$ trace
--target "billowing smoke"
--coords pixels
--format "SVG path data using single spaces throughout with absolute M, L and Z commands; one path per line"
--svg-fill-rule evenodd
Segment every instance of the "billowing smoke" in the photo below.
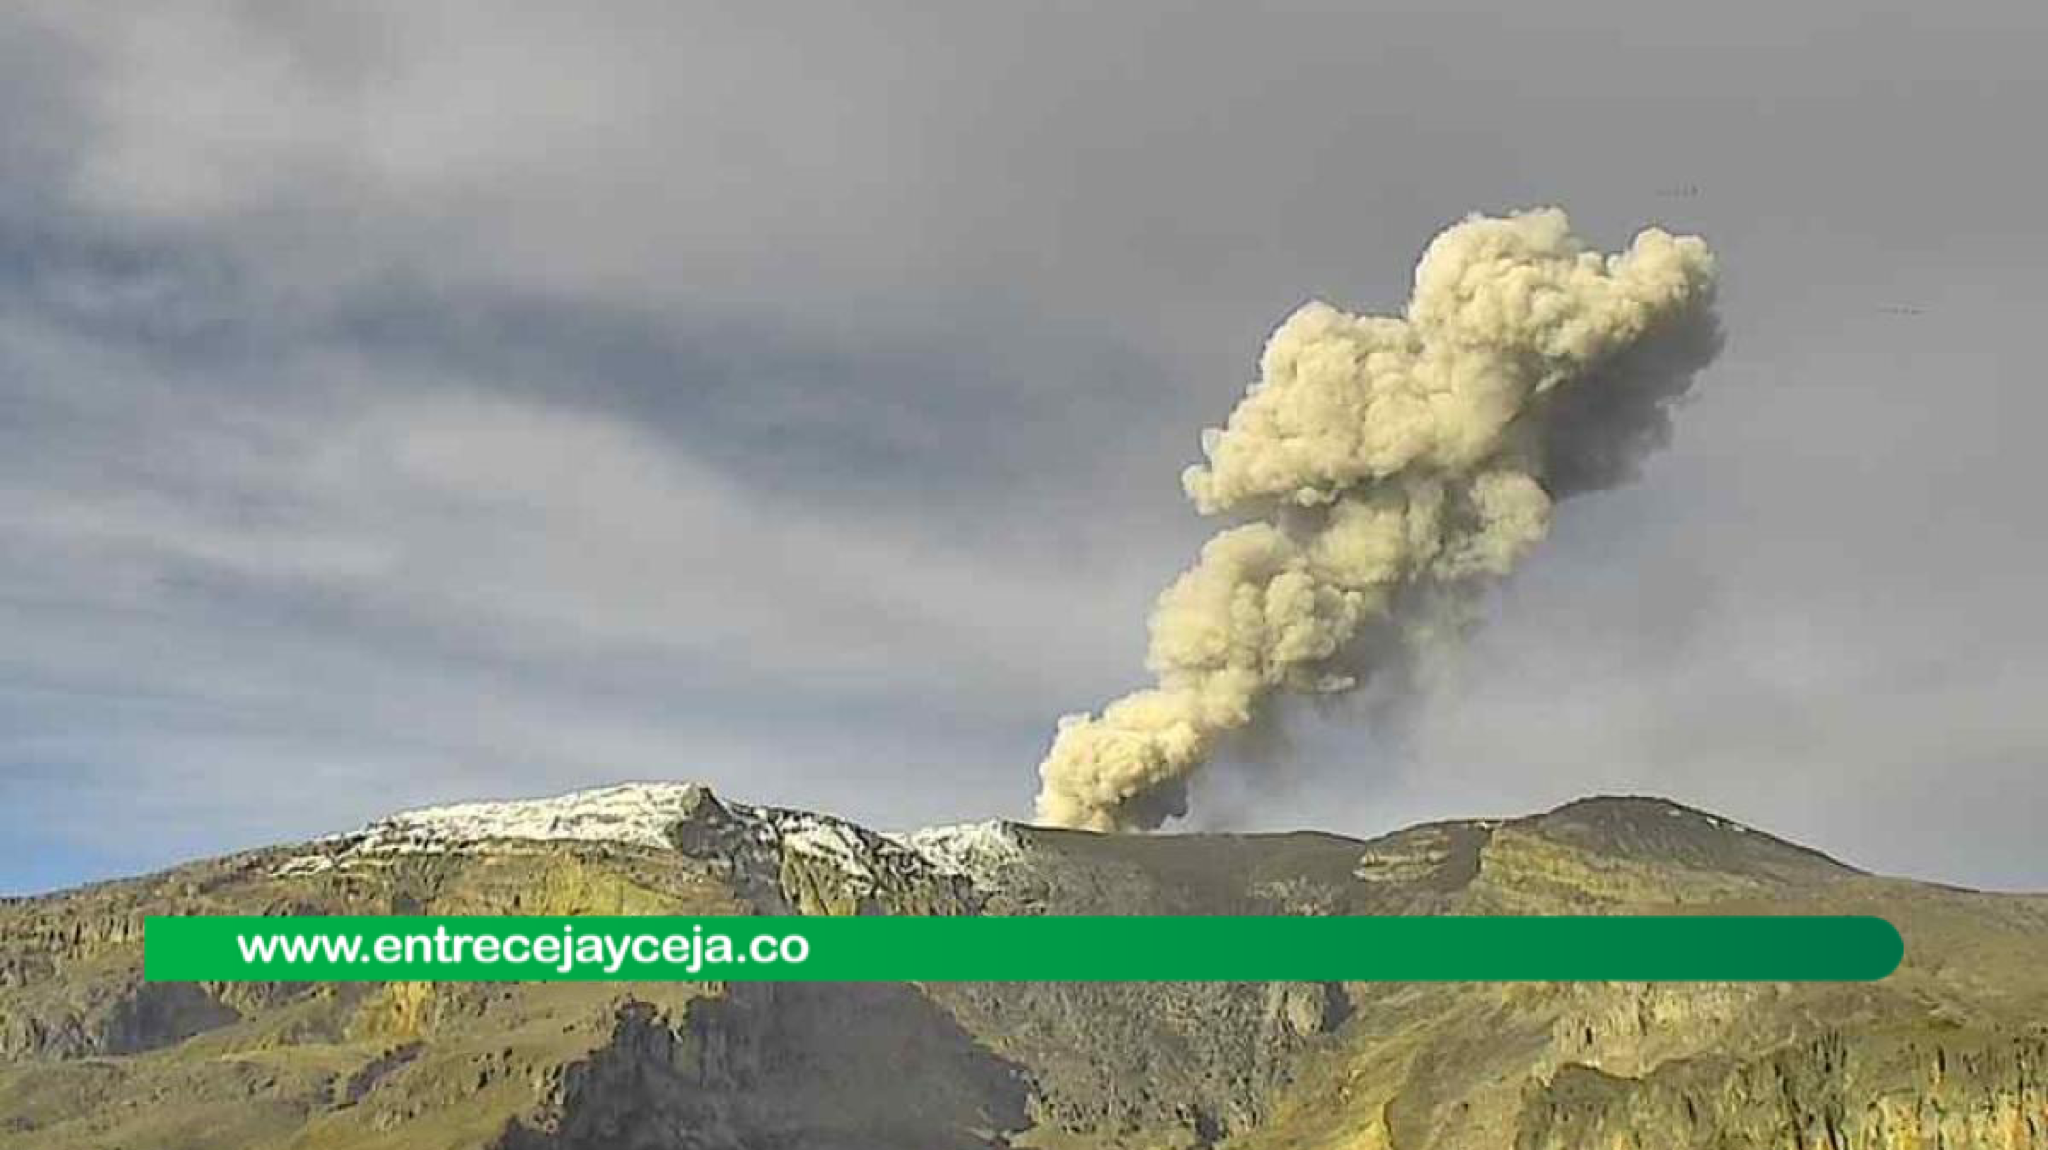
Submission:
M 1669 410 L 1719 344 L 1712 308 L 1715 261 L 1700 238 L 1647 229 L 1621 254 L 1591 252 L 1572 234 L 1565 213 L 1549 208 L 1500 218 L 1472 217 L 1435 237 L 1416 268 L 1413 295 L 1403 316 L 1352 315 L 1317 301 L 1296 310 L 1270 338 L 1254 382 L 1223 427 L 1203 433 L 1204 462 L 1185 471 L 1183 486 L 1202 514 L 1250 513 L 1255 519 L 1219 532 L 1159 598 L 1151 617 L 1148 662 L 1157 684 L 1111 702 L 1100 714 L 1066 716 L 1040 769 L 1039 819 L 1047 823 L 1107 830 L 1144 829 L 1185 811 L 1187 781 L 1222 735 L 1251 723 L 1262 697 L 1276 689 L 1324 693 L 1346 689 L 1372 670 L 1347 648 L 1369 622 L 1424 633 L 1438 616 L 1506 574 L 1547 534 L 1557 500 L 1633 478 L 1638 460 L 1669 437 Z

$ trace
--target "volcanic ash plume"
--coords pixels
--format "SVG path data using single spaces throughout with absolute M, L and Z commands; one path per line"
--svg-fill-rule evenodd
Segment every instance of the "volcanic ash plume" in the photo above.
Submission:
M 1455 596 L 1507 574 L 1547 532 L 1556 499 L 1630 478 L 1634 459 L 1663 440 L 1670 407 L 1714 349 L 1713 258 L 1701 239 L 1646 229 L 1619 255 L 1587 251 L 1553 209 L 1460 222 L 1433 239 L 1416 269 L 1413 295 L 1402 317 L 1359 316 L 1313 301 L 1293 314 L 1271 335 L 1255 381 L 1222 428 L 1204 432 L 1205 463 L 1187 469 L 1182 484 L 1201 513 L 1251 512 L 1258 519 L 1219 532 L 1159 598 L 1150 620 L 1149 666 L 1157 684 L 1109 703 L 1100 715 L 1066 716 L 1042 765 L 1037 817 L 1047 823 L 1105 830 L 1146 829 L 1185 809 L 1185 783 L 1221 734 L 1249 724 L 1262 697 L 1277 688 L 1326 693 L 1354 685 L 1335 658 L 1368 621 L 1402 618 L 1418 604 Z

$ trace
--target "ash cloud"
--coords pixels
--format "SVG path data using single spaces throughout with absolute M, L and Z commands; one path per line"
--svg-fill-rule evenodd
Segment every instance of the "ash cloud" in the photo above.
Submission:
M 1702 239 L 1647 228 L 1622 253 L 1600 254 L 1575 236 L 1563 211 L 1548 208 L 1497 218 L 1473 216 L 1436 236 L 1417 265 L 1413 294 L 1402 316 L 1354 315 L 1317 301 L 1298 309 L 1269 338 L 1254 382 L 1222 428 L 1203 433 L 1204 463 L 1188 468 L 1182 484 L 1201 514 L 1251 517 L 1214 535 L 1154 604 L 1147 664 L 1157 681 L 1092 713 L 1064 717 L 1041 767 L 1037 814 L 1046 823 L 1103 830 L 1149 829 L 1186 810 L 1187 784 L 1224 735 L 1248 727 L 1271 692 L 1331 693 L 1354 688 L 1374 667 L 1360 635 L 1386 627 L 1410 647 L 1454 639 L 1471 625 L 1477 593 L 1505 576 L 1547 535 L 1558 500 L 1632 479 L 1643 457 L 1669 440 L 1670 411 L 1720 344 L 1713 308 L 1715 260 Z

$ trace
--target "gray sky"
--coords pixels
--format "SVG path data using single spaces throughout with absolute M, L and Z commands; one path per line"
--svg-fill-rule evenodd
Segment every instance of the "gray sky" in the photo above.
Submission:
M 349 826 L 400 805 L 646 778 L 701 778 L 732 794 L 899 825 L 1026 811 L 1052 721 L 1139 683 L 1147 604 L 1209 529 L 1179 497 L 1178 472 L 1239 393 L 1268 329 L 1310 295 L 1362 311 L 1398 308 L 1421 244 L 1468 211 L 1557 204 L 1607 247 L 1651 221 L 1706 235 L 1722 256 L 1727 345 L 1640 485 L 1579 499 L 1418 714 L 1374 726 L 1361 702 L 1285 707 L 1277 735 L 1208 775 L 1195 808 L 1204 825 L 1379 831 L 1424 817 L 1516 813 L 1596 791 L 1654 792 L 1715 809 L 1879 869 L 1977 885 L 2048 888 L 2036 813 L 2048 805 L 2048 639 L 2036 433 L 2048 416 L 2035 350 L 2048 252 L 2038 131 L 2048 14 L 2036 3 L 1103 5 L 564 5 L 27 0 L 0 17 L 0 891 L 41 888 Z

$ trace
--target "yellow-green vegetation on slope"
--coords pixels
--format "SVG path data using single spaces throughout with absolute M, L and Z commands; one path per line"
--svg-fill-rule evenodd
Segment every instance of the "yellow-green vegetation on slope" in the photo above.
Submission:
M 0 1000 L 0 1148 L 103 1150 L 110 1147 L 476 1146 L 496 1135 L 508 1111 L 533 1104 L 533 1079 L 607 1040 L 607 1012 L 620 995 L 604 985 L 524 987 L 394 985 L 148 984 L 139 979 L 143 914 L 636 913 L 732 913 L 743 909 L 687 860 L 668 852 L 586 848 L 392 856 L 314 874 L 291 874 L 286 852 L 264 851 L 0 908 L 8 978 Z
M 573 810 L 665 812 L 660 832 L 547 838 L 554 815 L 526 807 L 401 820 L 383 831 L 193 864 L 155 876 L 0 904 L 0 1150 L 653 1150 L 665 1147 L 993 1148 L 1223 1147 L 1376 1150 L 1901 1150 L 1908 1147 L 2047 1147 L 2048 899 L 1979 894 L 1872 876 L 1756 831 L 1656 799 L 1593 799 L 1528 819 L 1430 824 L 1366 842 L 1319 834 L 1124 837 L 989 824 L 891 840 L 825 816 L 728 805 L 695 788 L 648 799 L 609 791 Z M 1056 984 L 812 985 L 402 984 L 337 986 L 144 984 L 139 975 L 141 916 L 153 913 L 908 913 L 1309 914 L 1644 913 L 1877 913 L 1892 919 L 1908 940 L 1905 966 L 1881 984 Z

